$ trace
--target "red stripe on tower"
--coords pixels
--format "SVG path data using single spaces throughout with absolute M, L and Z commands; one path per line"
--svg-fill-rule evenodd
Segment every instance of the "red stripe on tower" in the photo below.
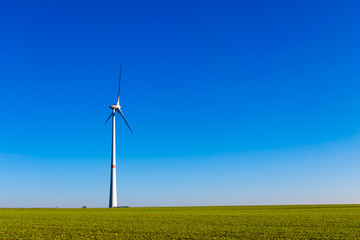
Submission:
M 116 168 L 116 165 L 111 165 L 111 168 Z

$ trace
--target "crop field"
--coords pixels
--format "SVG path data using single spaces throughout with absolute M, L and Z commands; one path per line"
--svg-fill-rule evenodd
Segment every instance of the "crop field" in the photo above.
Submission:
M 360 205 L 302 205 L 298 206 L 236 206 L 214 207 L 172 207 L 100 209 L 0 209 L 0 239 L 144 239 L 360 239 Z

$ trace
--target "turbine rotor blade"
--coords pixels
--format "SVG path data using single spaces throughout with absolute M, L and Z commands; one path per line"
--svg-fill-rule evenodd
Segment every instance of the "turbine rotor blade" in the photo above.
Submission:
M 108 120 L 109 120 L 112 115 L 114 115 L 114 113 L 111 113 L 110 115 L 105 122 L 105 124 L 106 124 Z
M 132 134 L 133 132 L 126 120 L 121 110 L 120 109 L 116 109 L 116 110 L 122 117 L 128 127 L 131 132 Z
M 122 65 L 120 65 L 120 69 L 119 80 L 118 95 L 117 105 L 118 103 L 119 105 L 120 93 L 120 87 L 121 77 L 122 69 Z

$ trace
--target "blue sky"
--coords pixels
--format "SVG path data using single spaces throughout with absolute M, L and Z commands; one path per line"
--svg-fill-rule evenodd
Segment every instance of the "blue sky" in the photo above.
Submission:
M 122 109 L 135 134 L 131 134 L 121 120 L 117 117 L 117 157 L 118 199 L 119 205 L 142 206 L 340 203 L 360 203 L 360 197 L 360 160 L 360 57 L 359 3 L 355 1 L 303 1 L 299 2 L 279 1 L 151 1 L 88 2 L 44 1 L 2 1 L 0 5 L 0 98 L 0 207 L 106 207 L 109 198 L 111 124 L 103 124 L 110 113 L 108 106 L 116 102 L 119 67 L 123 63 L 121 98 Z

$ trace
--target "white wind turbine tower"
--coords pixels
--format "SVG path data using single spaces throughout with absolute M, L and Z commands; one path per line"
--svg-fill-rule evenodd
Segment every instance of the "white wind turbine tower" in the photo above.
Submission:
M 119 82 L 117 103 L 110 106 L 112 110 L 112 112 L 108 118 L 105 122 L 106 123 L 110 118 L 112 115 L 112 141 L 111 162 L 111 174 L 110 187 L 110 191 L 109 208 L 112 208 L 117 207 L 117 200 L 116 179 L 116 154 L 115 133 L 115 116 L 116 112 L 120 114 L 128 127 L 130 129 L 131 133 L 133 133 L 123 114 L 121 110 L 121 107 L 119 103 L 120 97 L 120 88 L 121 76 L 122 66 L 121 64 L 120 69 Z

